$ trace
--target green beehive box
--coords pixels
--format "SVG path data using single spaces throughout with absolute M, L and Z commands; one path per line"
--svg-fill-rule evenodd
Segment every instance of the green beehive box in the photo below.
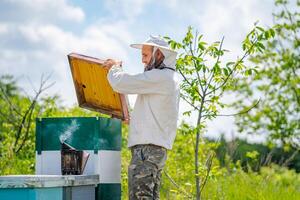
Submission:
M 83 174 L 86 175 L 100 174 L 100 183 L 96 190 L 96 199 L 107 200 L 117 200 L 121 199 L 121 174 L 121 121 L 120 119 L 99 117 L 62 117 L 60 118 L 38 118 L 36 121 L 36 174 L 55 175 L 61 175 L 61 157 L 60 153 L 61 145 L 61 139 L 65 139 L 65 142 L 69 144 L 78 150 L 83 150 L 89 152 L 90 156 L 84 171 Z
M 73 131 L 70 137 L 66 139 L 66 142 L 75 148 L 79 150 L 110 150 L 121 151 L 121 120 L 113 118 L 95 117 L 63 117 L 61 118 L 38 118 L 36 121 L 36 150 L 39 152 L 43 151 L 60 150 L 60 141 L 59 139 L 62 134 L 68 131 Z
M 65 176 L 55 175 L 11 175 L 7 176 L 0 176 L 0 199 L 3 200 L 83 200 L 81 199 L 90 200 L 94 200 L 96 195 L 95 192 L 95 188 L 99 181 L 99 175 L 69 175 Z

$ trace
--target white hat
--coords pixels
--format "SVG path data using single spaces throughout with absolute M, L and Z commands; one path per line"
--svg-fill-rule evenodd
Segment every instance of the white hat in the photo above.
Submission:
M 158 36 L 154 36 L 150 35 L 150 36 L 147 40 L 142 43 L 131 44 L 130 46 L 134 48 L 141 49 L 143 45 L 147 45 L 156 47 L 161 50 L 165 57 L 164 64 L 168 66 L 168 67 L 172 67 L 175 68 L 175 67 L 177 52 L 169 47 L 168 42 L 163 39 L 162 37 Z

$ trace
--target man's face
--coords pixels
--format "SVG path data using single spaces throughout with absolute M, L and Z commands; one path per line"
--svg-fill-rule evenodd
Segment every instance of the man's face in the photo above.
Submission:
M 143 45 L 142 48 L 142 63 L 146 64 L 144 65 L 146 66 L 150 64 L 152 56 L 153 48 L 153 46 L 145 45 Z
M 147 45 L 143 45 L 142 48 L 142 64 L 143 62 L 145 66 L 149 65 L 151 63 L 152 55 L 154 47 L 152 46 Z M 160 63 L 165 58 L 162 52 L 158 49 L 157 49 L 154 55 L 156 61 L 154 62 Z

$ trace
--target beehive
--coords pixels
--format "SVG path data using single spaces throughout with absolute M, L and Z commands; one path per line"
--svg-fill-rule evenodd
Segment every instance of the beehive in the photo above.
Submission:
M 88 109 L 107 114 L 111 115 L 113 117 L 118 118 L 127 123 L 129 122 L 128 101 L 126 95 L 115 92 L 110 85 L 107 79 L 108 70 L 103 67 L 104 60 L 74 53 L 70 53 L 68 57 L 74 83 L 79 106 Z
M 75 148 L 75 149 L 84 151 L 90 154 L 88 161 L 82 175 L 99 175 L 100 179 L 95 190 L 95 200 L 121 200 L 121 151 L 122 141 L 121 132 L 122 128 L 120 119 L 103 117 L 59 117 L 57 118 L 36 118 L 36 165 L 35 169 L 37 175 L 61 175 L 61 136 L 67 133 L 71 133 L 65 142 Z

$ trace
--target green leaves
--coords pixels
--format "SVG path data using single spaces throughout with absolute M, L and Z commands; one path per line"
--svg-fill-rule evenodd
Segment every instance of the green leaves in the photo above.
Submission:
M 175 49 L 179 49 L 183 46 L 181 44 L 171 40 L 169 43 L 172 49 L 177 50 Z
M 264 53 L 263 52 L 265 49 L 265 47 L 263 43 L 264 42 L 271 39 L 275 37 L 275 32 L 274 28 L 271 28 L 266 30 L 256 24 L 255 25 L 255 26 L 246 37 L 243 42 L 242 45 L 242 49 L 248 54 L 252 54 L 258 52 Z
M 248 51 L 253 44 L 253 49 L 248 53 L 251 54 L 251 62 L 260 67 L 247 67 L 243 69 L 244 74 L 247 78 L 242 79 L 237 82 L 235 91 L 241 97 L 235 102 L 236 108 L 247 105 L 244 99 L 253 99 L 259 96 L 263 99 L 259 106 L 244 115 L 236 116 L 236 122 L 241 132 L 256 134 L 265 134 L 268 140 L 276 144 L 280 143 L 284 146 L 291 146 L 298 149 L 300 145 L 294 142 L 300 135 L 300 90 L 299 65 L 300 67 L 299 34 L 300 29 L 299 18 L 299 5 L 280 0 L 275 2 L 280 8 L 277 13 L 273 13 L 275 23 L 272 28 L 266 29 L 256 26 L 243 42 L 243 50 Z M 289 10 L 293 7 L 297 8 Z
M 187 46 L 191 44 L 193 40 L 194 37 L 192 33 L 192 27 L 190 26 L 189 25 L 188 30 L 186 34 L 186 35 L 182 41 L 183 44 Z
M 185 35 L 181 42 L 178 42 L 167 37 L 166 38 L 173 49 L 176 49 L 181 52 L 177 60 L 176 67 L 183 78 L 183 81 L 181 87 L 181 92 L 184 97 L 184 101 L 188 102 L 192 106 L 198 111 L 201 112 L 200 117 L 211 119 L 217 116 L 219 109 L 226 106 L 219 101 L 222 96 L 224 91 L 232 87 L 231 85 L 236 81 L 236 77 L 243 77 L 251 76 L 257 73 L 257 69 L 246 66 L 244 62 L 248 56 L 256 52 L 264 52 L 266 48 L 264 42 L 276 35 L 274 29 L 265 29 L 257 25 L 257 22 L 253 28 L 247 35 L 241 46 L 245 52 L 242 56 L 235 61 L 222 62 L 223 57 L 228 50 L 223 49 L 224 36 L 221 41 L 218 41 L 208 44 L 203 40 L 203 36 L 196 31 L 193 31 L 193 28 L 189 26 Z M 184 113 L 187 117 L 191 115 L 191 110 Z M 219 96 L 216 101 L 215 96 Z M 211 99 L 213 95 L 215 99 Z
M 209 169 L 199 161 L 199 144 L 202 140 L 200 134 L 205 130 L 206 122 L 217 117 L 220 110 L 226 106 L 221 100 L 224 92 L 237 80 L 236 76 L 244 77 L 253 75 L 254 69 L 247 67 L 244 62 L 247 57 L 248 56 L 256 52 L 263 52 L 265 48 L 263 41 L 267 40 L 271 37 L 274 37 L 274 30 L 266 30 L 261 27 L 255 26 L 251 32 L 247 36 L 243 42 L 242 46 L 245 53 L 238 60 L 225 63 L 223 61 L 223 57 L 228 50 L 223 49 L 224 36 L 221 41 L 217 41 L 209 44 L 202 40 L 202 35 L 197 32 L 194 34 L 192 27 L 189 27 L 185 36 L 182 40 L 182 42 L 178 42 L 166 37 L 172 49 L 177 49 L 180 53 L 176 63 L 176 68 L 182 77 L 183 79 L 181 86 L 181 98 L 193 108 L 186 111 L 182 114 L 190 118 L 193 111 L 198 112 L 197 124 L 193 131 L 190 129 L 191 133 L 196 134 L 195 149 L 195 164 L 196 172 L 200 172 L 193 174 L 196 180 L 202 179 L 209 170 Z M 200 185 L 198 183 L 197 187 L 199 192 Z
M 61 116 L 65 117 L 70 116 L 99 116 L 99 113 L 87 111 L 77 107 L 67 108 L 60 106 L 60 99 L 57 95 L 51 96 L 46 96 L 36 99 L 36 104 L 30 115 L 21 123 L 24 116 L 33 101 L 31 97 L 26 96 L 24 90 L 17 83 L 15 78 L 9 75 L 0 76 L 0 150 L 0 175 L 17 174 L 34 174 L 35 152 L 35 118 L 40 117 L 56 117 Z M 26 128 L 26 130 L 18 133 L 20 126 Z M 20 147 L 21 144 L 22 146 L 19 151 L 15 151 L 14 147 Z M 19 142 L 15 143 L 18 136 Z M 28 133 L 27 131 L 28 126 Z

